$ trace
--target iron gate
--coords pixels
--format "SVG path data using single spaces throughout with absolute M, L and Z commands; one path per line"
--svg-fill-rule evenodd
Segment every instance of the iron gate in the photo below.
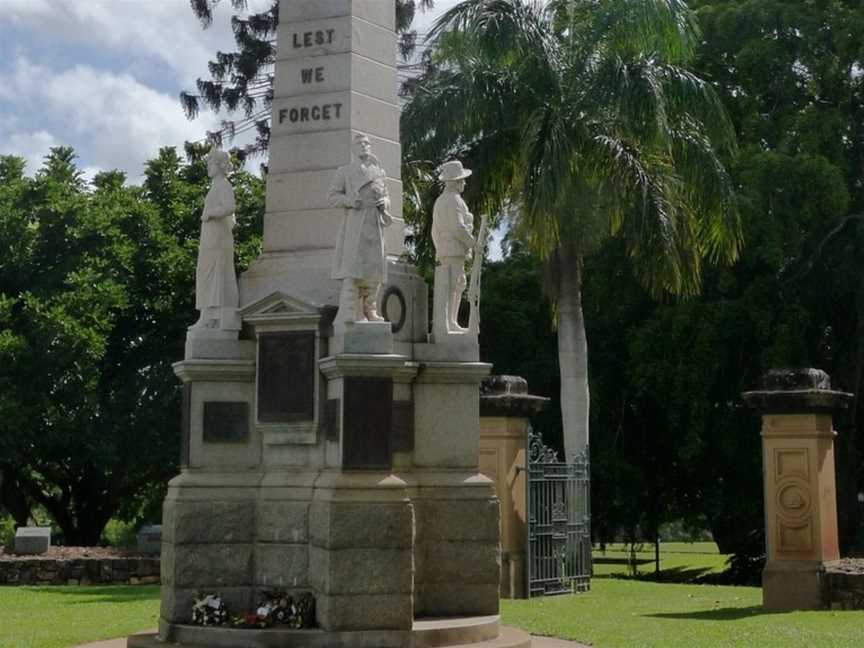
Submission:
M 528 544 L 527 577 L 529 597 L 569 593 L 589 590 L 592 570 L 591 555 L 590 518 L 589 461 L 587 448 L 570 462 L 560 462 L 556 452 L 544 445 L 539 435 L 528 429 L 528 475 L 527 486 Z

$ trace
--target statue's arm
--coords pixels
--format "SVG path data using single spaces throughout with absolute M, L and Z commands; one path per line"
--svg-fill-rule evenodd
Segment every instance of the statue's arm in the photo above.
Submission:
M 460 199 L 455 206 L 454 213 L 455 217 L 454 230 L 459 239 L 469 248 L 473 248 L 475 241 L 473 234 L 473 228 L 467 224 L 469 223 L 473 224 L 473 216 L 464 201 Z
M 328 193 L 328 200 L 331 207 L 335 207 L 350 208 L 354 206 L 353 201 L 347 195 L 347 183 L 346 174 L 343 169 L 339 169 L 334 175 Z
M 389 212 L 391 206 L 391 202 L 390 198 L 389 189 L 386 182 L 386 175 L 382 169 L 383 187 L 383 193 L 382 197 L 378 201 L 378 206 L 383 208 L 384 211 Z
M 234 214 L 236 207 L 236 203 L 234 193 L 232 187 L 226 182 L 226 186 L 214 186 L 208 194 L 205 200 L 204 220 L 224 219 L 230 217 Z

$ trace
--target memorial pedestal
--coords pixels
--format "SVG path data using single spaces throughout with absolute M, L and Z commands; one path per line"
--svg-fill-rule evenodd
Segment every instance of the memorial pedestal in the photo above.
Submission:
M 309 556 L 311 581 L 316 593 L 317 619 L 321 628 L 328 631 L 368 630 L 411 630 L 414 621 L 413 608 L 414 512 L 404 481 L 386 472 L 374 473 L 333 471 L 321 473 L 310 510 L 310 537 Z
M 186 360 L 174 366 L 184 385 L 184 446 L 180 475 L 170 482 L 163 518 L 161 639 L 202 646 L 369 646 L 442 645 L 452 639 L 488 640 L 498 635 L 497 616 L 481 622 L 453 620 L 449 627 L 418 627 L 417 615 L 497 615 L 500 560 L 498 506 L 491 480 L 479 474 L 479 383 L 491 367 L 480 362 L 476 334 L 428 345 L 428 289 L 414 267 L 398 260 L 403 251 L 394 3 L 381 0 L 281 0 L 262 254 L 239 279 L 242 331 L 189 337 Z M 348 192 L 327 197 L 335 171 L 351 162 L 351 142 L 364 133 L 388 175 L 377 180 L 388 188 L 394 222 L 385 233 L 386 278 L 377 301 L 385 323 L 354 322 L 333 331 L 340 284 L 331 278 L 335 245 L 348 218 L 358 216 Z M 263 592 L 312 593 L 318 629 L 297 631 L 279 627 L 261 632 L 191 626 L 193 594 L 210 591 L 223 598 L 232 616 L 254 611 Z
M 412 456 L 413 469 L 406 477 L 410 484 L 417 519 L 416 582 L 415 612 L 419 616 L 485 615 L 498 613 L 498 591 L 500 575 L 499 508 L 493 482 L 479 473 L 479 384 L 492 367 L 488 364 L 476 362 L 422 362 L 414 387 L 415 435 Z

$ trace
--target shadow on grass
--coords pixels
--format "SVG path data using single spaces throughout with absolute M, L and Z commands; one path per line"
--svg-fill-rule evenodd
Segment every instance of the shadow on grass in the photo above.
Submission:
M 635 580 L 648 582 L 669 583 L 691 584 L 699 582 L 711 571 L 711 567 L 698 567 L 694 568 L 676 567 L 661 570 L 659 573 L 653 572 L 638 573 L 634 575 L 624 574 L 613 574 L 595 575 L 594 578 L 609 578 L 625 580 Z M 595 559 L 594 564 L 607 564 Z M 625 560 L 623 564 L 627 564 Z
M 159 599 L 160 585 L 119 585 L 117 586 L 90 586 L 24 587 L 26 591 L 47 595 L 62 596 L 73 595 L 83 599 L 68 603 L 74 605 L 100 603 L 117 603 L 155 600 Z
M 788 611 L 767 610 L 760 606 L 749 606 L 746 607 L 718 608 L 720 609 L 675 613 L 662 613 L 646 614 L 641 616 L 654 618 L 691 620 L 720 621 L 732 621 L 766 615 L 788 614 Z
M 626 558 L 610 558 L 604 557 L 600 558 L 594 557 L 591 561 L 595 564 L 614 565 L 623 565 L 625 566 L 631 564 L 631 561 Z M 634 564 L 640 565 L 649 564 L 649 563 L 653 564 L 655 560 L 649 559 L 637 559 Z

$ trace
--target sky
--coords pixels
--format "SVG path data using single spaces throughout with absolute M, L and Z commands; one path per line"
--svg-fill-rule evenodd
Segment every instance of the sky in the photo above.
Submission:
M 14 154 L 25 158 L 32 173 L 52 146 L 74 146 L 80 167 L 90 179 L 100 170 L 121 169 L 132 183 L 140 181 L 144 163 L 155 156 L 159 148 L 203 139 L 208 130 L 216 130 L 224 116 L 203 110 L 195 120 L 186 119 L 179 101 L 180 91 L 194 91 L 196 78 L 207 77 L 207 64 L 217 51 L 235 51 L 230 25 L 231 7 L 227 0 L 216 6 L 214 22 L 206 31 L 194 15 L 187 0 L 0 0 L 0 154 Z M 415 29 L 424 33 L 437 15 L 456 4 L 459 0 L 438 0 L 434 12 L 418 13 Z M 265 10 L 272 0 L 248 0 L 250 12 Z

